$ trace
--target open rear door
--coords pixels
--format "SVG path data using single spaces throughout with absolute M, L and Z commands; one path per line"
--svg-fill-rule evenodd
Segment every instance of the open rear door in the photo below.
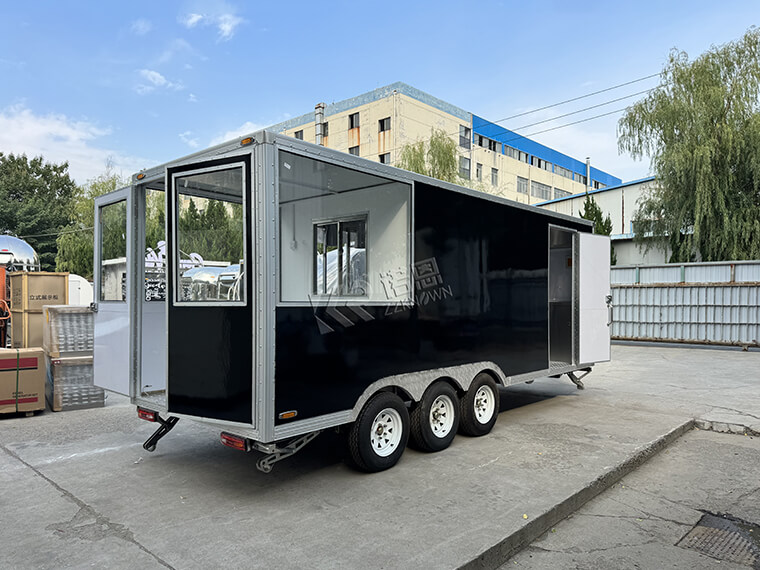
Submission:
M 96 385 L 108 390 L 122 394 L 132 396 L 130 388 L 130 327 L 131 301 L 130 266 L 128 262 L 132 257 L 132 244 L 132 188 L 125 188 L 95 199 L 94 254 L 94 340 L 94 381 Z
M 583 233 L 576 233 L 578 260 L 578 315 L 579 319 L 578 364 L 586 364 L 610 360 L 610 328 L 608 298 L 610 291 L 610 238 L 606 236 Z

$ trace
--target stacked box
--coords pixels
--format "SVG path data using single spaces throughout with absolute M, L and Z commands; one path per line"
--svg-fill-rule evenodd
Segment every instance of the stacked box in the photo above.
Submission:
M 60 411 L 99 407 L 105 406 L 105 391 L 101 388 L 94 386 L 93 367 L 93 356 L 81 356 L 54 358 L 47 356 L 47 370 L 48 370 L 46 395 L 48 403 L 52 411 Z
M 44 327 L 43 306 L 50 305 L 66 304 L 68 300 L 68 273 L 26 272 L 14 272 L 9 275 L 11 307 L 11 338 L 13 347 L 41 347 Z
M 44 316 L 43 347 L 47 356 L 47 382 L 46 397 L 51 410 L 56 411 L 101 407 L 105 406 L 105 391 L 94 385 L 93 352 L 94 344 L 94 315 L 88 307 L 72 305 L 43 306 Z
M 29 413 L 39 410 L 44 410 L 45 406 L 44 396 L 45 384 L 44 356 L 42 350 L 38 348 L 4 349 L 0 350 L 0 414 L 23 412 Z
M 91 356 L 94 346 L 94 314 L 88 307 L 73 305 L 59 305 L 57 306 L 43 306 L 45 324 L 44 322 L 42 344 L 43 348 L 50 357 Z

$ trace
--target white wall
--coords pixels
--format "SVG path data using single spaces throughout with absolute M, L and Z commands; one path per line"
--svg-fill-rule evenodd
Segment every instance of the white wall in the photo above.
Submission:
M 308 302 L 313 297 L 314 233 L 314 222 L 360 214 L 367 214 L 367 267 L 369 286 L 369 296 L 360 298 L 347 298 L 353 300 L 388 301 L 381 279 L 385 273 L 402 271 L 409 285 L 408 290 L 412 294 L 409 272 L 410 260 L 408 256 L 410 235 L 410 191 L 408 185 L 393 183 L 384 186 L 301 200 L 280 205 L 280 301 Z

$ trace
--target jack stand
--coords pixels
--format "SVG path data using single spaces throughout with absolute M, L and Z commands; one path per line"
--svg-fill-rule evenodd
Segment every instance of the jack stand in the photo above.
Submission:
M 267 451 L 272 450 L 264 457 L 258 460 L 256 465 L 257 469 L 265 473 L 271 472 L 273 464 L 293 455 L 299 451 L 322 432 L 316 431 L 305 434 L 290 441 L 286 446 L 282 447 L 273 446 L 274 448 L 267 446 Z M 265 451 L 265 447 L 263 446 L 258 450 Z
M 175 425 L 179 421 L 178 417 L 171 416 L 165 420 L 157 413 L 155 415 L 156 421 L 161 424 L 157 430 L 153 434 L 143 445 L 144 449 L 149 452 L 153 452 L 156 448 L 157 442 L 169 432 Z
M 591 372 L 591 368 L 586 368 L 579 371 L 584 373 L 580 376 L 576 376 L 575 372 L 579 372 L 578 371 L 572 372 L 567 373 L 568 378 L 575 384 L 579 390 L 586 389 L 581 379 L 584 378 Z

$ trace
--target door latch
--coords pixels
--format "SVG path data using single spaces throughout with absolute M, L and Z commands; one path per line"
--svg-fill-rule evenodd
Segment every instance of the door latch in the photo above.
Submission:
M 608 320 L 607 325 L 608 327 L 612 324 L 613 320 L 613 314 L 612 295 L 608 294 L 605 298 L 606 303 L 608 310 Z

